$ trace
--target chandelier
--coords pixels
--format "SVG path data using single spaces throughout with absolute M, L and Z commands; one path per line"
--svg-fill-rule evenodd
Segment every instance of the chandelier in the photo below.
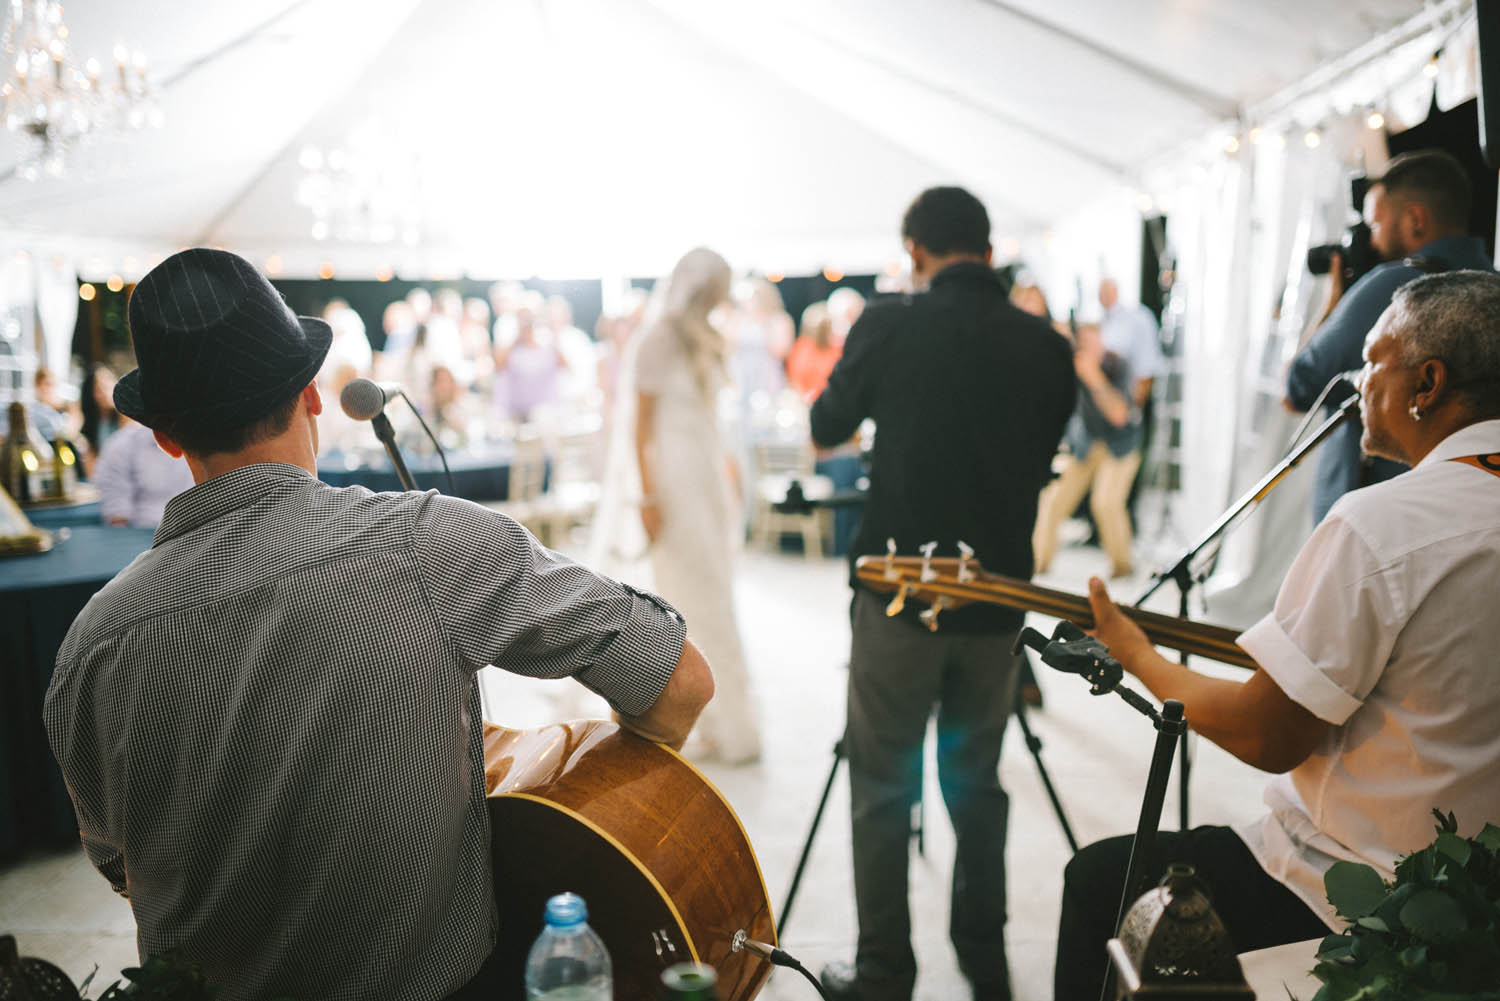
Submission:
M 303 172 L 295 193 L 295 202 L 309 210 L 312 216 L 310 233 L 314 240 L 354 243 L 417 245 L 422 238 L 424 194 L 422 155 L 410 148 L 410 142 L 384 131 L 371 121 L 352 130 L 345 144 L 326 149 L 311 145 L 303 147 L 297 160 Z
M 91 57 L 80 70 L 69 53 L 68 28 L 63 22 L 61 4 L 55 0 L 9 0 L 3 35 L 4 76 L 0 88 L 7 130 L 27 134 L 35 140 L 28 155 L 16 167 L 17 175 L 28 180 L 62 174 L 70 153 L 86 139 L 113 130 L 160 126 L 163 115 L 147 80 L 145 54 L 117 44 L 114 49 L 115 72 L 110 80 L 102 79 L 100 63 Z

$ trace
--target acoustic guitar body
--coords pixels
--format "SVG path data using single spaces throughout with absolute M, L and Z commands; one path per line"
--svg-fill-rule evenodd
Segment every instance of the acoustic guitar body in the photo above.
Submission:
M 485 757 L 495 887 L 500 913 L 500 946 L 504 979 L 522 999 L 525 956 L 542 929 L 545 900 L 566 890 L 580 894 L 588 905 L 589 921 L 612 955 L 615 999 L 649 1001 L 660 995 L 660 971 L 675 963 L 696 960 L 716 967 L 721 1001 L 750 1001 L 764 985 L 772 967 L 748 952 L 732 952 L 733 934 L 743 928 L 752 939 L 775 943 L 774 921 L 757 860 L 737 817 L 712 784 L 677 753 L 601 721 L 578 721 L 519 731 L 486 724 Z

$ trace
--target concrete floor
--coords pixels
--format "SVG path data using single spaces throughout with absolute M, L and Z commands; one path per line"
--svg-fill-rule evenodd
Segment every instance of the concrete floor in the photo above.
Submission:
M 780 909 L 843 725 L 843 697 L 848 644 L 846 571 L 844 561 L 750 552 L 742 560 L 737 599 L 762 716 L 765 755 L 757 765 L 733 768 L 707 762 L 703 769 L 734 805 L 754 843 L 774 908 Z M 1150 724 L 1114 696 L 1092 697 L 1081 679 L 1042 670 L 1046 707 L 1030 714 L 1032 728 L 1045 744 L 1042 755 L 1080 843 L 1134 829 L 1154 738 Z M 0 872 L 0 931 L 16 934 L 23 954 L 47 957 L 77 981 L 99 966 L 92 994 L 136 961 L 131 912 L 76 850 L 24 860 Z M 1009 843 L 1009 955 L 1017 999 L 1036 1001 L 1050 997 L 1060 882 L 1069 850 L 1017 727 L 1009 728 L 1001 777 L 1012 798 Z M 828 960 L 851 957 L 855 935 L 846 783 L 840 774 L 782 945 L 815 972 Z M 912 860 L 911 894 L 920 1001 L 955 1001 L 969 997 L 945 934 L 952 837 L 929 763 L 926 857 Z M 1227 823 L 1259 815 L 1263 776 L 1203 741 L 1194 740 L 1193 822 Z M 508 725 L 531 725 L 555 718 L 557 683 L 533 682 L 489 670 L 484 681 L 491 713 Z M 1045 583 L 1081 594 L 1088 574 L 1103 571 L 1105 558 L 1095 549 L 1065 545 Z M 779 971 L 759 997 L 772 1001 L 799 1001 L 816 997 L 811 987 L 790 971 Z M 1116 581 L 1116 597 L 1132 599 L 1145 581 Z M 1175 785 L 1163 826 L 1177 825 Z M 1032 623 L 1050 632 L 1050 621 Z

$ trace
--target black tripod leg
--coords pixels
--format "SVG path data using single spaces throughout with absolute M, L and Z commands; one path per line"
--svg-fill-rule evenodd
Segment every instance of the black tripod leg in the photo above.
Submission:
M 820 800 L 809 829 L 780 914 L 780 920 L 777 924 L 777 933 L 779 937 L 784 935 L 795 898 L 808 861 L 812 845 L 827 805 L 839 766 L 844 757 L 844 745 L 842 737 L 834 746 L 833 751 L 834 756 Z
M 1022 699 L 1018 697 L 1014 709 L 1014 715 L 1023 734 L 1027 748 L 1034 760 L 1041 780 L 1066 839 L 1073 853 L 1077 854 L 1079 847 L 1065 814 L 1063 806 L 1041 758 L 1042 741 L 1030 729 Z

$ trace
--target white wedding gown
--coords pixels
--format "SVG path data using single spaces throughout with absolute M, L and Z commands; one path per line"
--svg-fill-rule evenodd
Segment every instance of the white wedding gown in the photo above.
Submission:
M 656 592 L 683 613 L 688 634 L 712 666 L 716 693 L 697 724 L 688 750 L 735 764 L 758 759 L 760 742 L 748 671 L 733 602 L 733 563 L 740 517 L 730 491 L 726 453 L 719 431 L 713 399 L 700 392 L 688 351 L 670 326 L 659 325 L 640 334 L 626 348 L 603 493 L 590 550 L 591 563 L 602 572 Z M 634 440 L 635 396 L 641 391 L 655 398 L 650 449 L 655 476 L 654 497 L 663 519 L 657 541 L 646 547 L 639 518 L 640 480 Z

